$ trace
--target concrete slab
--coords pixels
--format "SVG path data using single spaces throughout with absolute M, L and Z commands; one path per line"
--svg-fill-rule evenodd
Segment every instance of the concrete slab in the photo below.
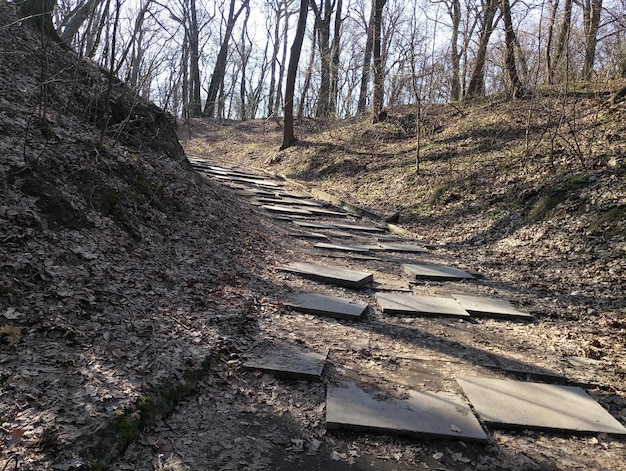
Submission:
M 474 276 L 457 268 L 441 265 L 419 264 L 402 264 L 402 270 L 407 274 L 417 279 L 443 281 L 452 281 L 466 279 L 473 279 Z
M 398 243 L 384 242 L 379 244 L 381 248 L 386 251 L 394 252 L 413 253 L 425 253 L 429 251 L 424 247 L 410 244 Z
M 352 245 L 341 244 L 325 243 L 316 243 L 313 247 L 317 248 L 329 250 L 335 250 L 347 252 L 362 253 L 369 253 L 368 247 Z
M 314 207 L 319 208 L 324 206 L 322 204 L 312 200 L 290 198 L 270 197 L 265 196 L 257 198 L 260 203 L 265 204 L 292 205 L 309 207 Z
M 314 294 L 302 293 L 292 296 L 289 301 L 284 302 L 285 305 L 297 311 L 312 314 L 341 319 L 346 319 L 359 320 L 366 311 L 368 307 L 368 303 L 332 296 Z
M 381 233 L 386 231 L 381 228 L 373 226 L 368 226 L 349 224 L 334 224 L 335 228 L 347 230 L 352 231 L 359 231 L 373 233 Z
M 562 386 L 539 383 L 532 383 L 481 377 L 458 377 L 457 381 L 469 399 L 479 416 L 486 422 L 502 428 L 542 428 L 563 431 L 618 434 L 626 436 L 626 429 L 581 388 L 572 386 Z
M 471 317 L 454 299 L 437 297 L 390 293 L 376 293 L 376 299 L 384 314 L 395 314 L 440 316 Z
M 329 385 L 327 391 L 326 414 L 326 428 L 330 430 L 337 429 L 346 429 L 358 431 L 368 431 L 419 437 L 439 437 L 470 440 L 487 441 L 487 436 L 469 407 L 459 397 L 442 393 L 424 392 L 409 390 L 407 399 L 378 399 L 374 393 L 367 392 L 351 382 L 344 382 L 337 386 Z
M 338 228 L 334 225 L 322 223 L 313 222 L 309 221 L 294 221 L 294 225 L 295 224 L 300 227 L 316 229 L 336 229 Z
M 261 179 L 255 178 L 250 178 L 218 174 L 212 174 L 213 177 L 219 180 L 230 182 L 247 184 L 251 185 L 255 185 L 263 187 L 275 188 L 279 186 L 279 184 L 269 181 Z
M 270 198 L 275 197 L 275 192 L 258 188 L 252 187 L 246 187 L 245 192 L 251 196 L 259 197 L 264 198 L 262 197 L 266 197 Z
M 296 215 L 311 216 L 312 214 L 311 212 L 305 209 L 289 207 L 290 206 L 272 205 L 261 205 L 262 208 L 273 213 L 277 213 L 285 215 Z
M 328 236 L 324 234 L 313 232 L 294 232 L 290 233 L 291 237 L 307 239 L 319 239 L 328 240 Z
M 319 281 L 334 284 L 351 288 L 360 288 L 372 282 L 373 280 L 373 274 L 369 273 L 335 267 L 324 266 L 308 263 L 296 262 L 284 267 L 279 267 L 280 270 L 286 271 L 298 274 L 305 277 Z
M 519 311 L 511 304 L 504 300 L 485 297 L 473 296 L 461 294 L 451 294 L 462 307 L 473 316 L 478 317 L 512 318 L 531 319 L 534 317 L 530 314 Z
M 251 370 L 257 370 L 269 373 L 279 377 L 298 380 L 303 380 L 320 381 L 324 366 L 328 353 L 328 348 L 323 352 L 300 351 L 293 349 L 282 349 L 249 361 L 243 364 L 243 368 Z
M 317 216 L 330 217 L 346 217 L 349 215 L 348 214 L 344 212 L 321 208 L 313 207 L 307 207 L 308 210 L 312 213 Z

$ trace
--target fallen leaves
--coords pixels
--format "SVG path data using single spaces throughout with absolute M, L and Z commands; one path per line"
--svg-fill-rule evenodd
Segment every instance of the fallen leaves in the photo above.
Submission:
M 15 345 L 19 342 L 21 334 L 21 328 L 16 326 L 5 325 L 0 327 L 0 339 L 2 339 L 11 345 Z

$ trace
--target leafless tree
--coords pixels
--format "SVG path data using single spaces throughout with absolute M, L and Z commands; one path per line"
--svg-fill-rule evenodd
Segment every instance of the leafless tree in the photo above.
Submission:
M 308 0 L 300 0 L 300 9 L 296 31 L 291 50 L 286 82 L 284 115 L 283 138 L 283 142 L 281 148 L 282 151 L 295 143 L 294 120 L 294 116 L 293 112 L 294 102 L 295 83 L 300 55 L 305 34 L 308 11 Z
M 216 60 L 208 90 L 208 93 L 204 110 L 204 116 L 211 118 L 215 117 L 216 108 L 218 95 L 223 86 L 225 76 L 226 72 L 228 48 L 236 22 L 240 15 L 246 8 L 249 4 L 249 0 L 243 0 L 237 11 L 235 8 L 236 0 L 231 0 L 228 15 L 226 19 L 226 27 L 218 55 Z

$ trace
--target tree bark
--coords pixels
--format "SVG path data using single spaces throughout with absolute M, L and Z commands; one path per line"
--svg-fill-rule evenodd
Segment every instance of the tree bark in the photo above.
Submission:
M 595 61 L 595 57 L 597 45 L 597 39 L 602 7 L 602 0 L 586 0 L 584 4 L 584 10 L 583 14 L 584 18 L 585 44 L 585 55 L 583 69 L 583 78 L 586 80 L 590 80 L 593 73 L 593 69 Z
M 470 80 L 466 94 L 466 98 L 471 98 L 484 95 L 485 81 L 484 77 L 486 60 L 488 43 L 494 28 L 494 20 L 499 4 L 499 0 L 488 0 L 484 6 L 482 19 L 480 40 L 474 67 L 471 75 Z
M 304 114 L 305 100 L 308 93 L 312 79 L 313 68 L 316 54 L 315 55 L 316 41 L 317 39 L 316 28 L 314 24 L 314 30 L 312 36 L 312 41 L 309 59 L 308 64 L 305 75 L 304 83 L 302 89 L 302 96 L 299 105 L 297 117 L 301 123 Z
M 73 39 L 85 21 L 93 15 L 98 5 L 102 0 L 88 0 L 76 6 L 72 11 L 63 21 L 60 26 L 62 29 L 60 36 L 63 41 L 67 44 L 72 44 Z
M 458 50 L 458 40 L 461 17 L 461 11 L 460 0 L 452 0 L 448 8 L 452 23 L 452 31 L 450 55 L 451 64 L 452 68 L 451 87 L 450 97 L 451 101 L 459 101 L 461 97 L 460 70 L 460 61 L 461 55 Z
M 52 19 L 52 14 L 56 5 L 56 0 L 25 0 L 19 7 L 21 15 L 23 15 L 27 22 L 52 41 L 67 50 L 71 49 L 66 42 L 60 37 L 53 24 Z
M 283 51 L 279 69 L 279 74 L 276 91 L 275 98 L 274 110 L 280 109 L 282 102 L 283 95 L 282 92 L 283 82 L 285 71 L 285 65 L 287 61 L 288 38 L 289 32 L 289 18 L 291 13 L 289 11 L 289 4 L 287 0 L 284 0 L 284 13 L 285 21 L 283 37 Z
M 280 149 L 283 150 L 289 147 L 295 143 L 293 107 L 295 84 L 299 60 L 306 27 L 306 22 L 308 11 L 308 0 L 300 0 L 300 9 L 296 32 L 293 43 L 291 48 L 289 65 L 287 73 L 285 95 L 283 139 L 282 145 Z
M 359 97 L 357 107 L 357 113 L 362 113 L 366 111 L 367 105 L 367 93 L 370 74 L 373 45 L 373 36 L 375 17 L 375 8 L 372 8 L 369 23 L 367 26 L 367 35 L 365 52 L 364 53 L 363 66 L 360 85 Z
M 274 113 L 275 92 L 276 84 L 276 66 L 278 58 L 278 54 L 280 47 L 280 39 L 279 34 L 280 30 L 281 10 L 280 4 L 274 12 L 275 14 L 275 22 L 273 34 L 273 46 L 270 69 L 270 81 L 268 97 L 268 117 L 271 117 Z M 268 36 L 270 36 L 270 32 L 268 27 Z
M 518 74 L 515 57 L 515 53 L 516 37 L 512 22 L 510 5 L 509 0 L 501 0 L 501 8 L 505 27 L 506 61 L 506 66 L 511 84 L 511 95 L 515 98 L 521 97 L 524 93 L 524 88 Z
M 201 88 L 199 58 L 200 60 L 199 41 L 199 26 L 197 16 L 196 0 L 189 0 L 189 39 L 190 79 L 191 105 L 191 117 L 201 117 L 202 115 Z
M 310 4 L 315 16 L 315 21 L 318 38 L 318 45 L 320 53 L 320 84 L 316 112 L 316 117 L 327 117 L 329 114 L 329 103 L 331 83 L 331 58 L 330 35 L 331 18 L 333 7 L 330 0 L 321 0 L 319 9 L 314 0 Z
M 337 0 L 334 29 L 334 34 L 332 44 L 331 73 L 331 88 L 329 102 L 329 111 L 332 115 L 336 114 L 339 90 L 338 88 L 339 82 L 339 76 L 340 53 L 341 26 L 343 21 L 342 14 L 342 10 L 343 4 L 342 0 Z
M 374 22 L 373 41 L 374 84 L 373 103 L 373 122 L 378 122 L 384 105 L 384 63 L 381 51 L 382 19 L 383 9 L 387 0 L 373 0 L 373 6 L 375 10 Z

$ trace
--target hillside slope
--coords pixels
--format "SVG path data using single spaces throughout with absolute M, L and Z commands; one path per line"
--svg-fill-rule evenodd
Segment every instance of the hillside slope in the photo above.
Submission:
M 590 391 L 621 423 L 626 423 L 625 233 L 624 106 L 606 109 L 595 96 L 573 95 L 565 100 L 550 94 L 524 102 L 490 100 L 461 107 L 441 106 L 424 109 L 424 134 L 419 175 L 415 171 L 414 110 L 394 110 L 389 121 L 374 126 L 361 117 L 343 122 L 304 121 L 298 146 L 279 153 L 280 129 L 271 122 L 223 123 L 199 120 L 177 130 L 175 120 L 114 82 L 104 145 L 98 144 L 107 109 L 105 72 L 50 44 L 43 47 L 40 36 L 17 21 L 12 5 L 0 1 L 0 279 L 0 467 L 8 469 L 101 469 L 117 459 L 116 469 L 165 469 L 164 456 L 191 464 L 168 469 L 280 469 L 292 469 L 302 463 L 336 469 L 414 469 L 422 464 L 461 470 L 476 462 L 483 469 L 566 469 L 573 464 L 588 469 L 619 469 L 626 453 L 624 438 L 558 436 L 542 432 L 496 433 L 486 448 L 458 442 L 421 442 L 359 434 L 325 433 L 323 403 L 326 383 L 283 382 L 242 370 L 242 358 L 254 348 L 282 344 L 324 346 L 364 339 L 372 348 L 335 349 L 326 373 L 332 381 L 343 361 L 402 376 L 402 364 L 389 353 L 452 355 L 468 364 L 478 355 L 491 355 L 551 371 L 573 357 L 583 365 L 582 378 L 593 376 Z M 287 239 L 288 226 L 270 221 L 233 191 L 200 177 L 190 166 L 176 135 L 178 131 L 188 155 L 219 164 L 286 174 L 305 187 L 317 187 L 386 216 L 399 212 L 399 223 L 433 245 L 429 260 L 454 260 L 485 275 L 472 286 L 482 294 L 500 294 L 536 316 L 532 323 L 486 321 L 464 322 L 384 316 L 373 307 L 360 325 L 295 316 L 282 305 L 285 293 L 320 287 L 274 270 L 277 265 L 296 260 L 342 263 L 299 240 Z M 557 105 L 577 112 L 575 120 L 555 120 Z M 434 284 L 418 287 L 432 294 L 443 288 Z M 324 287 L 337 295 L 348 295 L 344 289 Z M 360 293 L 374 307 L 374 293 Z
M 271 122 L 232 123 L 224 127 L 202 124 L 183 142 L 189 153 L 200 156 L 209 152 L 211 160 L 277 173 L 318 188 L 384 216 L 398 214 L 400 224 L 444 250 L 462 251 L 464 258 L 493 277 L 546 296 L 556 295 L 563 303 L 559 316 L 604 324 L 603 316 L 615 317 L 618 328 L 626 328 L 624 294 L 626 290 L 626 102 L 611 106 L 605 103 L 611 92 L 573 93 L 566 97 L 556 91 L 516 101 L 494 98 L 463 105 L 434 105 L 423 108 L 419 173 L 416 168 L 415 108 L 395 109 L 387 122 L 372 125 L 366 116 L 342 122 L 305 121 L 299 130 L 299 144 L 279 153 L 280 128 Z
M 223 318 L 216 315 L 227 298 L 229 310 L 255 302 L 252 287 L 264 268 L 249 253 L 264 254 L 268 244 L 263 222 L 192 170 L 177 139 L 174 120 L 151 104 L 143 101 L 118 82 L 113 84 L 105 145 L 98 146 L 103 123 L 108 82 L 102 70 L 45 41 L 27 26 L 19 23 L 12 5 L 0 1 L 0 271 L 0 466 L 9 469 L 67 469 L 84 465 L 84 459 L 105 462 L 136 435 L 139 426 L 150 422 L 145 414 L 137 420 L 137 400 L 142 399 L 144 406 L 157 397 L 159 413 L 165 413 L 194 386 L 189 372 L 200 371 L 211 357 L 218 363 L 221 354 L 228 356 L 228 339 L 240 326 L 243 309 Z

